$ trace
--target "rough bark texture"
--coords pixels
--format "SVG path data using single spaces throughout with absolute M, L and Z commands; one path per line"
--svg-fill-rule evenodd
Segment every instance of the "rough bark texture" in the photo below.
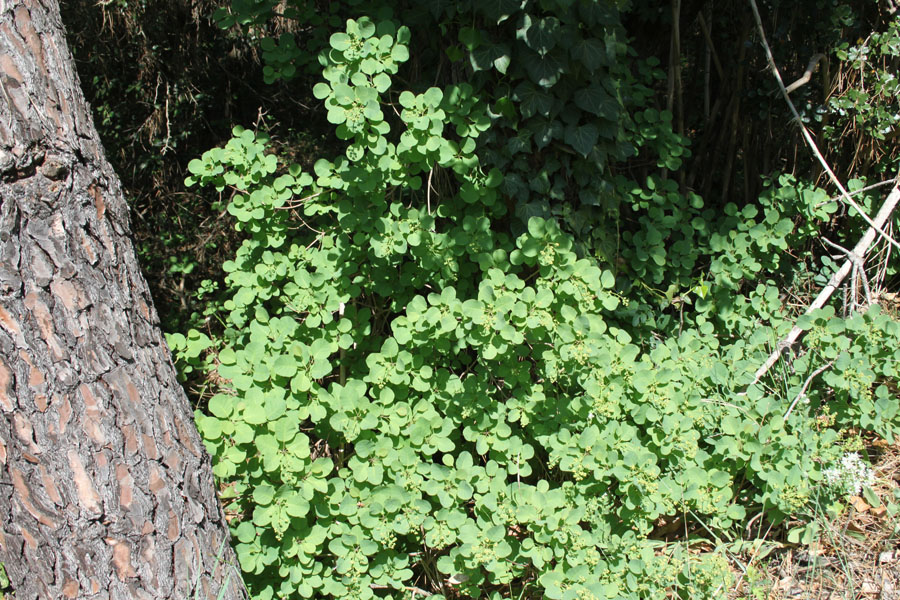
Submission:
M 105 158 L 67 49 L 56 0 L 0 0 L 0 557 L 15 588 L 17 600 L 68 598 L 159 599 L 217 598 L 222 583 L 227 585 L 223 598 L 245 598 L 222 510 L 215 494 L 209 458 L 192 421 L 192 411 L 176 376 L 149 293 L 136 261 L 131 242 L 127 208 L 117 179 Z

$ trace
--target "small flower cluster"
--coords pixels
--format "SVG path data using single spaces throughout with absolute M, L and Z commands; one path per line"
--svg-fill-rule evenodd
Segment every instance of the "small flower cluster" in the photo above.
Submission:
M 875 482 L 874 471 L 863 460 L 857 452 L 845 454 L 839 464 L 826 469 L 823 473 L 826 482 L 830 487 L 847 495 L 859 495 L 864 487 L 872 486 Z

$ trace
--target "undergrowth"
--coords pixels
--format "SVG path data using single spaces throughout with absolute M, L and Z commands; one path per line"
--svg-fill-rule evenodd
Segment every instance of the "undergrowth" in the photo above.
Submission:
M 384 10 L 346 22 L 346 29 L 331 34 L 320 59 L 324 79 L 312 90 L 333 123 L 342 153 L 316 161 L 310 173 L 272 150 L 268 135 L 237 127 L 231 140 L 190 163 L 187 183 L 224 191 L 243 244 L 225 266 L 224 292 L 207 312 L 221 327 L 169 336 L 184 377 L 205 373 L 211 389 L 196 421 L 214 460 L 245 578 L 254 597 L 615 598 L 714 598 L 737 586 L 731 560 L 753 543 L 752 523 L 783 528 L 788 542 L 804 544 L 818 538 L 820 507 L 836 510 L 871 487 L 862 439 L 892 439 L 900 431 L 897 396 L 900 323 L 877 307 L 841 314 L 831 305 L 798 318 L 784 290 L 821 286 L 833 272 L 816 241 L 834 223 L 840 206 L 825 191 L 792 175 L 773 176 L 754 203 L 711 203 L 679 186 L 677 172 L 690 152 L 686 138 L 673 131 L 672 113 L 652 106 L 653 89 L 663 77 L 655 62 L 630 55 L 614 5 L 584 2 L 499 2 L 474 9 L 476 27 L 447 6 L 441 16 L 460 42 L 446 51 L 450 71 L 472 70 L 473 78 L 432 86 L 402 76 L 413 33 Z M 284 39 L 263 46 L 271 56 L 266 78 L 289 78 L 310 60 Z M 791 352 L 757 383 L 753 374 L 796 322 L 805 332 L 803 349 Z M 628 164 L 637 157 L 653 163 L 653 172 L 637 179 Z M 868 207 L 878 196 L 860 191 Z

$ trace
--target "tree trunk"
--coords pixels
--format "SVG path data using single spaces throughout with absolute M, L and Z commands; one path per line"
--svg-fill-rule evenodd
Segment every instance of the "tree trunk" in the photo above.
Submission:
M 223 599 L 245 598 L 224 515 L 217 498 L 209 459 L 194 425 L 188 400 L 177 382 L 171 358 L 158 327 L 158 319 L 131 244 L 128 212 L 118 180 L 105 158 L 67 48 L 56 0 L 0 0 L 0 468 L 0 555 L 19 600 L 69 598 L 150 599 L 216 599 L 224 584 Z

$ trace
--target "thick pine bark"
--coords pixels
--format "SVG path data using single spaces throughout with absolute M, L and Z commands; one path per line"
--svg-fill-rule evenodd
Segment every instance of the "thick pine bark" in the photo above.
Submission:
M 0 0 L 0 557 L 15 588 L 17 600 L 68 598 L 159 599 L 216 598 L 223 582 L 229 582 L 223 598 L 245 598 L 206 452 L 193 424 L 191 408 L 176 378 L 170 355 L 159 330 L 158 319 L 131 244 L 127 209 L 118 180 L 105 158 L 67 48 L 56 0 Z

